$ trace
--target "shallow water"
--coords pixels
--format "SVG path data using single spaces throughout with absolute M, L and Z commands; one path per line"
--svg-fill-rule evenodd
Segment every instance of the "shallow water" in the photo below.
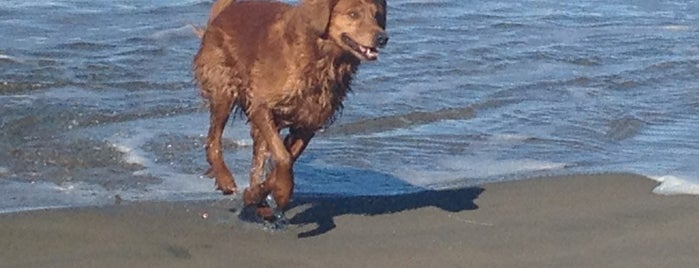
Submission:
M 391 40 L 378 61 L 362 65 L 340 120 L 315 138 L 296 166 L 297 192 L 309 194 L 384 195 L 557 174 L 612 172 L 634 172 L 664 181 L 657 193 L 699 193 L 699 16 L 699 6 L 688 1 L 575 1 L 463 1 L 389 0 L 388 30 Z M 117 199 L 138 200 L 216 198 L 212 181 L 201 176 L 206 167 L 202 141 L 208 126 L 206 110 L 193 84 L 190 63 L 199 43 L 189 24 L 204 24 L 211 1 L 194 0 L 66 1 L 2 1 L 0 5 L 0 89 L 0 211 L 111 203 Z M 241 187 L 246 185 L 251 143 L 244 120 L 236 119 L 226 131 L 226 157 Z

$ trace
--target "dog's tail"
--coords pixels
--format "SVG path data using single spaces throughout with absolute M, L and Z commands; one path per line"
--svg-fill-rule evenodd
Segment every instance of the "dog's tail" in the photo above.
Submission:
M 236 0 L 217 0 L 212 6 L 209 16 L 208 22 L 206 27 L 204 27 L 192 25 L 193 29 L 193 32 L 200 38 L 202 38 L 206 30 L 206 28 L 224 9 L 232 3 L 236 2 Z

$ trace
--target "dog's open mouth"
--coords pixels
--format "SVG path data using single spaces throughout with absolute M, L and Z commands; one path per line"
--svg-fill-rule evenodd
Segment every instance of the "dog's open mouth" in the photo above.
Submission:
M 377 48 L 375 47 L 369 47 L 361 45 L 355 41 L 346 34 L 342 34 L 342 41 L 357 53 L 367 60 L 375 60 L 378 58 L 379 52 Z

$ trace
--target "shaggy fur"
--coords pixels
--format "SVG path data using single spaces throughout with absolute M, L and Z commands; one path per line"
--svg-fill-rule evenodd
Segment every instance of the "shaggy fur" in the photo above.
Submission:
M 388 40 L 385 30 L 386 16 L 386 0 L 304 0 L 295 6 L 277 2 L 220 0 L 213 7 L 207 28 L 201 31 L 201 47 L 194 59 L 194 74 L 203 95 L 210 103 L 210 127 L 206 145 L 207 159 L 211 167 L 207 174 L 215 178 L 217 187 L 226 195 L 237 191 L 233 176 L 222 159 L 221 136 L 233 108 L 240 108 L 249 120 L 253 145 L 253 157 L 250 175 L 250 187 L 243 192 L 246 205 L 260 205 L 265 196 L 271 192 L 280 211 L 286 207 L 293 192 L 293 165 L 317 130 L 332 122 L 350 88 L 351 79 L 361 61 L 375 60 L 378 56 L 378 48 L 383 47 Z M 262 177 L 266 159 L 271 156 L 274 166 L 264 181 Z M 284 139 L 280 135 L 280 129 L 288 128 L 289 133 Z

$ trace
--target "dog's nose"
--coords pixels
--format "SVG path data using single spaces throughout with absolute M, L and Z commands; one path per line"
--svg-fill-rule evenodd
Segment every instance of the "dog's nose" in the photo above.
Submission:
M 385 32 L 381 32 L 377 34 L 375 38 L 375 43 L 377 47 L 384 47 L 387 43 L 389 39 L 387 34 Z

